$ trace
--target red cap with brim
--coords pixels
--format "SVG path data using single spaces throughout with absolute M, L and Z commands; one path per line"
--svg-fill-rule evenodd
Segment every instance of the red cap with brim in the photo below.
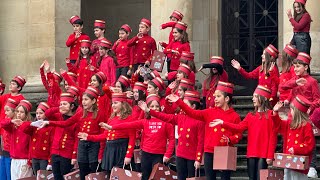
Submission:
M 93 98 L 97 99 L 99 95 L 99 90 L 93 87 L 89 86 L 85 91 L 84 93 L 87 94 L 91 95 Z
M 262 96 L 268 99 L 272 98 L 271 97 L 271 91 L 270 89 L 260 85 L 258 85 L 254 92 L 254 93 Z
M 81 47 L 86 47 L 90 48 L 91 46 L 91 41 L 89 40 L 81 40 Z
M 297 49 L 292 46 L 288 44 L 287 44 L 285 48 L 282 50 L 290 56 L 294 58 L 296 58 L 298 54 L 299 53 Z
M 182 87 L 184 87 L 188 89 L 193 89 L 194 83 L 189 80 L 190 79 L 182 78 L 180 81 L 179 85 Z
M 25 85 L 26 81 L 23 77 L 19 76 L 17 76 L 12 79 L 12 80 L 16 81 L 20 87 L 23 87 Z
M 155 100 L 156 101 L 160 104 L 160 97 L 158 95 L 154 94 L 151 94 L 147 96 L 146 100 L 146 104 L 148 104 L 153 101 Z
M 152 82 L 156 84 L 155 85 L 159 88 L 159 92 L 160 91 L 164 90 L 165 86 L 164 82 L 163 81 L 160 77 L 157 77 L 153 79 Z
M 124 29 L 128 32 L 131 33 L 132 31 L 131 27 L 127 24 L 125 24 L 120 27 Z
M 118 81 L 124 85 L 125 87 L 129 87 L 130 85 L 130 81 L 126 76 L 120 75 L 120 78 L 119 76 Z
M 75 15 L 76 16 L 72 16 L 69 20 L 70 23 L 73 24 L 78 20 L 81 20 L 79 16 Z
M 49 109 L 50 107 L 46 102 L 42 102 L 38 105 L 37 109 L 40 109 L 45 112 L 45 111 Z
M 298 95 L 293 99 L 292 104 L 294 106 L 302 112 L 307 113 L 309 108 L 311 104 L 311 102 L 307 99 L 304 97 L 300 95 Z
M 105 21 L 101 20 L 95 20 L 94 24 L 94 28 L 98 28 L 105 29 Z
M 177 22 L 175 25 L 175 28 L 182 29 L 180 30 L 186 31 L 188 26 L 186 23 L 181 22 Z
M 144 83 L 140 82 L 136 82 L 134 85 L 133 89 L 142 90 L 140 91 L 146 92 L 147 90 L 147 85 Z
M 299 53 L 298 54 L 298 55 L 296 59 L 299 60 L 300 60 L 309 65 L 311 61 L 312 58 L 306 53 L 302 52 L 301 52 Z
M 112 102 L 118 101 L 121 102 L 125 101 L 126 103 L 127 99 L 126 93 L 112 93 Z
M 180 59 L 191 61 L 195 60 L 194 59 L 194 53 L 193 52 L 183 51 L 182 51 Z
M 104 47 L 110 49 L 111 49 L 112 45 L 113 44 L 109 41 L 105 39 L 106 40 L 101 40 L 99 46 Z
M 185 91 L 184 98 L 186 100 L 200 102 L 200 93 L 197 91 Z
M 107 78 L 105 74 L 101 71 L 100 71 L 95 74 L 95 75 L 99 77 L 102 82 L 100 83 L 103 84 L 106 82 Z
M 8 98 L 6 103 L 5 106 L 7 106 L 13 109 L 14 109 L 18 106 L 19 102 L 15 101 L 14 99 Z
M 18 106 L 22 106 L 28 111 L 26 112 L 30 112 L 32 108 L 32 105 L 29 101 L 25 100 L 21 100 Z
M 148 27 L 151 27 L 151 21 L 145 18 L 142 18 L 140 22 L 140 24 L 143 24 Z
M 217 86 L 216 89 L 217 90 L 219 90 L 225 92 L 229 94 L 233 94 L 234 85 L 230 83 L 219 81 Z
M 74 102 L 74 98 L 73 94 L 69 93 L 61 93 L 60 97 L 60 101 L 66 101 L 70 103 Z
M 175 17 L 178 21 L 181 21 L 183 19 L 184 15 L 180 12 L 176 10 L 174 10 L 170 17 L 171 19 L 171 17 Z
M 224 58 L 220 56 L 211 56 L 210 61 L 211 64 L 218 64 L 222 66 L 223 66 L 224 60 Z
M 192 70 L 191 69 L 188 65 L 184 64 L 181 64 L 177 70 L 178 71 L 184 72 L 187 76 L 189 76 Z
M 66 91 L 69 93 L 73 95 L 74 96 L 79 96 L 80 91 L 79 90 L 77 87 L 73 86 L 69 86 L 68 90 Z

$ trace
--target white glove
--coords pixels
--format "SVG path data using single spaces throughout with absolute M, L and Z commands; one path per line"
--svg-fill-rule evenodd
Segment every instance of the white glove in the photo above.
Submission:
M 43 123 L 43 120 L 37 120 L 39 121 L 35 121 L 30 124 L 30 126 L 31 126 L 35 127 L 40 128 L 42 123 Z
M 52 170 L 52 166 L 51 165 L 47 165 L 46 170 L 51 171 Z

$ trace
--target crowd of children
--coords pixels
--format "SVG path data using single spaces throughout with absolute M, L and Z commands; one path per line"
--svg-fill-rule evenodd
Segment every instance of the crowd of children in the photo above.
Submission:
M 258 85 L 252 97 L 254 109 L 241 121 L 239 114 L 232 107 L 232 100 L 234 85 L 228 82 L 228 75 L 224 68 L 224 59 L 219 56 L 212 56 L 209 63 L 202 66 L 210 71 L 203 83 L 202 96 L 195 87 L 196 69 L 187 34 L 187 24 L 183 23 L 183 14 L 175 10 L 170 17 L 170 21 L 161 25 L 161 29 L 172 27 L 168 43 L 160 42 L 163 52 L 167 56 L 168 74 L 161 77 L 159 72 L 148 69 L 153 54 L 157 49 L 156 42 L 149 34 L 151 27 L 150 20 L 143 18 L 138 25 L 139 33 L 130 40 L 131 27 L 126 23 L 119 28 L 119 38 L 114 44 L 103 36 L 106 28 L 104 20 L 94 20 L 94 35 L 98 38 L 92 41 L 83 31 L 83 22 L 79 16 L 73 16 L 69 19 L 74 31 L 67 39 L 66 46 L 70 48 L 70 53 L 66 61 L 67 70 L 51 71 L 49 63 L 45 60 L 40 67 L 41 80 L 48 93 L 47 102 L 38 102 L 35 119 L 30 114 L 32 106 L 20 92 L 27 81 L 22 77 L 17 75 L 10 81 L 8 94 L 4 94 L 5 85 L 0 81 L 0 120 L 1 138 L 0 179 L 13 180 L 36 175 L 38 170 L 52 170 L 55 179 L 60 180 L 77 165 L 80 171 L 80 179 L 84 180 L 86 175 L 98 171 L 106 171 L 109 176 L 112 168 L 128 166 L 142 172 L 142 179 L 147 180 L 155 163 L 168 163 L 175 153 L 176 168 L 179 180 L 194 177 L 203 162 L 206 179 L 216 179 L 217 171 L 213 169 L 214 150 L 216 146 L 234 146 L 241 140 L 243 131 L 248 130 L 247 153 L 248 176 L 250 180 L 258 180 L 260 169 L 267 169 L 272 163 L 277 143 L 277 133 L 283 136 L 283 153 L 308 156 L 315 161 L 315 140 L 312 129 L 313 125 L 320 126 L 319 110 L 320 102 L 320 94 L 317 81 L 311 77 L 308 71 L 311 59 L 310 48 L 301 42 L 300 36 L 307 36 L 311 25 L 306 25 L 310 17 L 305 8 L 306 0 L 295 0 L 294 5 L 295 12 L 294 17 L 288 10 L 288 16 L 294 28 L 294 36 L 291 44 L 286 45 L 282 52 L 281 73 L 277 64 L 280 53 L 274 45 L 267 45 L 261 56 L 261 65 L 251 72 L 246 72 L 237 60 L 232 60 L 231 65 L 245 78 L 258 79 Z M 307 179 L 308 170 L 300 171 L 285 169 L 285 179 Z M 134 149 L 141 149 L 141 167 L 133 162 Z M 290 108 L 287 120 L 281 120 L 277 112 L 284 107 Z M 233 172 L 224 169 L 221 173 L 221 179 L 228 180 Z M 309 28 L 303 28 L 301 22 Z M 167 87 L 164 78 L 169 82 Z M 304 33 L 298 33 L 302 28 Z

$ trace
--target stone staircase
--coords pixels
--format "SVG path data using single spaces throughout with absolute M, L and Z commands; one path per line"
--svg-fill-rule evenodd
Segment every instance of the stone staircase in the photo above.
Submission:
M 235 146 L 238 147 L 237 170 L 237 171 L 231 173 L 232 179 L 237 180 L 242 180 L 249 179 L 247 173 L 247 161 L 246 157 L 247 139 L 247 133 L 245 130 L 242 140 Z M 234 103 L 233 107 L 240 115 L 242 120 L 246 115 L 247 113 L 253 110 L 252 100 L 252 96 L 235 96 L 233 97 Z M 317 151 L 318 153 L 317 158 L 317 162 L 319 162 L 320 158 L 320 153 L 319 155 L 320 149 L 320 137 L 316 137 L 317 147 Z M 282 136 L 278 136 L 278 140 L 277 151 L 281 150 L 282 145 L 279 143 Z M 317 164 L 317 171 L 320 172 L 319 164 Z M 320 175 L 320 173 L 317 174 Z

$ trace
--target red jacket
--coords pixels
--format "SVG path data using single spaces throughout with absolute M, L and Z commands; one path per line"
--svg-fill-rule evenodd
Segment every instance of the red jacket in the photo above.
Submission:
M 83 40 L 90 40 L 89 36 L 83 33 L 81 34 L 79 38 L 77 38 L 75 37 L 75 33 L 71 33 L 73 34 L 70 34 L 66 42 L 66 46 L 69 47 L 70 47 L 70 51 L 69 58 L 71 60 L 78 60 L 79 52 L 80 52 L 81 42 Z
M 215 107 L 209 109 L 201 110 L 195 110 L 191 108 L 187 105 L 180 99 L 176 102 L 186 114 L 190 117 L 205 122 L 205 133 L 204 148 L 204 152 L 213 153 L 214 153 L 214 147 L 217 146 L 222 146 L 233 145 L 238 143 L 242 137 L 242 134 L 224 128 L 220 126 L 213 127 L 209 127 L 209 123 L 213 121 L 211 120 L 217 119 L 221 119 L 225 122 L 228 122 L 238 124 L 240 121 L 240 116 L 235 112 L 233 108 L 231 108 L 225 111 L 221 108 Z M 230 140 L 230 144 L 229 144 L 221 139 L 223 135 L 227 136 Z
M 21 94 L 16 95 L 14 96 L 10 94 L 12 93 L 7 93 L 9 94 L 5 94 L 1 96 L 0 97 L 0 121 L 5 119 L 6 117 L 4 108 L 6 104 L 8 98 L 10 98 L 18 102 L 20 102 L 20 101 L 25 99 L 23 95 Z M 0 127 L 0 135 L 1 135 L 3 130 Z
M 174 136 L 174 130 L 172 125 L 155 118 L 150 118 L 152 119 L 145 119 L 132 122 L 123 123 L 114 125 L 112 125 L 113 130 L 130 129 L 143 129 L 142 134 L 142 141 L 141 149 L 146 152 L 154 154 L 164 154 L 165 157 L 169 158 L 172 156 L 174 148 L 175 141 Z
M 131 158 L 132 157 L 135 144 L 135 130 L 105 130 L 102 134 L 96 135 L 89 135 L 87 138 L 88 141 L 103 142 L 105 142 L 105 140 L 110 141 L 125 138 L 129 138 L 128 148 L 126 156 L 127 158 Z M 123 123 L 132 121 L 131 117 L 129 117 L 125 119 L 121 119 L 117 116 L 109 120 L 108 123 L 109 125 L 113 126 L 117 124 L 121 124 Z M 104 144 L 103 148 L 103 150 L 105 146 Z
M 162 30 L 163 29 L 167 29 L 166 28 L 170 27 L 172 28 L 169 34 L 168 44 L 164 43 L 163 46 L 165 48 L 167 47 L 170 42 L 174 40 L 173 34 L 173 30 L 175 26 L 176 22 L 172 21 L 165 23 L 161 25 Z
M 282 83 L 281 82 L 280 87 L 283 91 L 284 90 L 292 89 L 291 93 L 287 99 L 290 103 L 292 99 L 298 95 L 302 95 L 306 97 L 311 103 L 312 101 L 312 108 L 319 107 L 320 105 L 320 100 L 319 102 L 320 96 L 320 94 L 317 80 L 316 80 L 312 77 L 310 75 L 306 75 L 302 76 L 296 76 L 287 81 L 288 82 Z M 307 82 L 306 84 L 302 86 L 298 86 L 296 83 L 296 80 L 300 78 L 304 78 L 308 81 Z
M 10 151 L 11 137 L 11 133 L 6 131 L 3 128 L 2 131 L 2 142 L 3 150 L 8 152 Z M 8 121 L 12 119 L 6 117 L 5 119 L 0 119 L 0 122 L 4 121 Z M 1 128 L 1 123 L 0 125 L 0 130 Z
M 293 147 L 294 155 L 310 156 L 309 157 L 309 164 L 311 163 L 312 159 L 312 153 L 315 146 L 315 139 L 312 128 L 312 125 L 308 122 L 304 125 L 299 128 L 295 129 L 291 129 L 290 126 L 292 119 L 285 120 L 281 120 L 278 115 L 276 118 L 274 118 L 276 124 L 278 124 L 279 128 L 279 132 L 283 137 L 283 141 L 284 153 L 289 154 L 291 154 L 288 150 Z M 309 169 L 308 169 L 301 171 L 296 170 L 301 173 L 308 174 Z
M 270 89 L 271 91 L 271 98 L 276 99 L 277 99 L 277 95 L 279 83 L 279 72 L 277 66 L 274 66 L 274 67 L 270 73 L 269 71 L 270 76 L 266 76 L 266 74 L 262 71 L 260 72 L 261 65 L 255 69 L 251 72 L 247 72 L 242 68 L 240 68 L 239 72 L 244 78 L 249 79 L 258 79 L 258 84 L 266 87 Z
M 133 65 L 133 57 L 132 59 L 133 54 L 132 47 L 128 47 L 127 44 L 128 44 L 128 40 L 120 40 L 113 44 L 112 50 L 116 53 L 118 65 L 117 68 L 123 67 L 127 67 L 131 65 Z
M 127 46 L 129 47 L 133 47 L 133 63 L 132 65 L 139 63 L 139 64 L 143 64 L 147 61 L 150 61 L 150 57 L 151 58 L 154 51 L 157 50 L 156 43 L 156 42 L 152 37 L 147 34 L 144 34 L 142 38 L 139 38 L 136 36 L 129 40 Z
M 60 95 L 62 92 L 59 85 L 55 80 L 52 73 L 50 72 L 47 73 L 47 79 L 44 72 L 44 68 L 40 68 L 40 72 L 42 83 L 44 86 L 48 93 L 48 95 L 47 102 L 50 107 L 58 107 L 60 104 Z
M 296 76 L 294 70 L 293 66 L 291 66 L 290 71 L 286 72 L 280 74 L 279 79 L 279 83 L 283 84 L 284 83 L 285 83 L 293 77 L 295 77 Z M 279 100 L 282 101 L 287 100 L 289 97 L 291 93 L 291 89 L 285 89 L 287 90 L 280 88 L 278 89 L 279 93 Z
M 223 123 L 222 127 L 238 132 L 242 132 L 248 129 L 247 152 L 247 157 L 250 158 L 256 157 L 257 158 L 264 158 L 273 159 L 275 151 L 277 141 L 275 131 L 276 128 L 272 119 L 272 110 L 267 110 L 267 118 L 265 112 L 259 112 L 253 113 L 249 112 L 245 118 L 239 124 L 235 124 L 227 122 Z
M 86 89 L 88 87 L 91 80 L 91 78 L 96 72 L 96 63 L 94 59 L 95 58 L 91 58 L 91 63 L 88 64 L 86 59 L 84 59 L 80 60 L 79 70 L 78 71 L 77 76 L 78 74 L 77 81 L 77 82 L 80 88 L 82 88 Z M 91 66 L 95 67 L 92 70 Z
M 10 151 L 10 157 L 14 159 L 29 159 L 29 150 L 30 136 L 28 135 L 23 132 L 21 127 L 16 127 L 15 125 L 11 123 L 11 119 L 6 119 L 1 122 L 1 127 L 9 133 L 11 134 Z
M 77 159 L 78 138 L 77 137 L 79 130 L 79 126 L 76 124 L 75 124 L 65 127 L 55 127 L 53 139 L 51 149 L 51 154 L 62 156 L 62 157 L 70 159 Z M 48 109 L 45 113 L 46 117 L 50 120 L 54 120 L 61 121 L 66 120 L 71 117 L 63 115 L 62 116 L 59 112 L 59 108 L 55 107 L 57 108 L 52 108 Z
M 50 154 L 52 142 L 53 141 L 54 129 L 53 127 L 46 127 L 39 129 L 35 127 L 30 126 L 31 122 L 27 121 L 29 122 L 24 122 L 20 127 L 24 133 L 28 134 L 31 138 L 30 145 L 30 158 L 34 158 L 39 159 L 46 160 L 50 161 Z
M 165 48 L 163 52 L 167 55 L 167 57 L 171 59 L 170 70 L 172 71 L 176 71 L 179 67 L 180 63 L 180 59 L 182 51 L 190 51 L 190 46 L 189 42 L 183 43 L 180 42 L 182 41 L 171 41 L 167 47 Z M 172 54 L 172 50 L 178 51 L 179 53 L 178 55 L 173 53 Z
M 215 97 L 214 95 L 218 81 L 228 82 L 228 75 L 226 71 L 224 69 L 223 72 L 221 76 L 219 76 L 221 78 L 217 78 L 219 77 L 217 76 L 215 76 L 211 79 L 210 86 L 207 90 L 206 80 L 204 81 L 203 86 L 202 96 L 206 98 L 206 108 L 210 108 L 215 106 Z
M 106 82 L 104 83 L 107 84 L 109 86 L 114 86 L 116 82 L 116 64 L 114 62 L 113 58 L 109 56 L 105 56 L 101 61 L 101 63 L 99 69 L 99 70 L 103 72 L 107 78 Z
M 308 32 L 310 31 L 310 27 L 311 21 L 312 23 L 311 17 L 309 13 L 305 13 L 301 16 L 303 17 L 297 22 L 293 19 L 295 18 L 290 18 L 290 20 L 289 20 L 291 23 L 293 27 L 293 31 L 296 32 Z
M 105 38 L 100 38 L 102 39 L 97 39 L 93 40 L 91 44 L 90 51 L 93 55 L 93 57 L 96 61 L 100 58 L 99 49 L 100 44 L 101 40 L 108 40 Z
M 170 123 L 174 125 L 178 125 L 178 145 L 176 151 L 176 155 L 183 158 L 200 162 L 202 161 L 204 142 L 204 131 L 205 123 L 197 120 L 193 119 L 186 115 L 179 115 L 167 114 L 158 112 L 151 110 L 150 111 L 150 115 L 155 117 L 163 121 Z

